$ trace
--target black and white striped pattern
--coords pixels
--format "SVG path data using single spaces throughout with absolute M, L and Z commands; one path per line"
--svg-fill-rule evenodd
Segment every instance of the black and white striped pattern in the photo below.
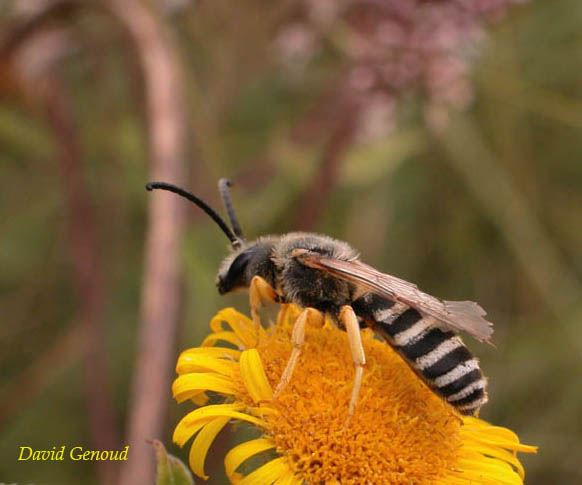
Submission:
M 463 414 L 472 415 L 487 402 L 487 382 L 480 369 L 478 362 L 455 333 L 438 328 L 438 323 L 433 317 L 423 316 L 417 311 L 401 303 L 395 303 L 372 294 L 369 294 L 354 303 L 354 310 L 392 345 L 435 392 L 446 400 Z

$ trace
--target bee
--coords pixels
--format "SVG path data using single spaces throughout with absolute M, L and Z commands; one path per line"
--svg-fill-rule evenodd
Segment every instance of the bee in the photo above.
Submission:
M 463 331 L 481 341 L 491 342 L 492 324 L 485 319 L 486 312 L 476 303 L 469 301 L 445 301 L 421 291 L 416 285 L 391 275 L 383 273 L 361 261 L 357 252 L 348 243 L 315 233 L 293 232 L 287 234 L 263 236 L 253 241 L 245 240 L 233 207 L 228 180 L 220 179 L 219 191 L 230 221 L 231 227 L 206 203 L 191 193 L 173 185 L 162 182 L 152 182 L 146 185 L 147 190 L 160 189 L 170 191 L 188 199 L 203 210 L 214 220 L 231 242 L 231 251 L 219 267 L 216 282 L 218 292 L 222 295 L 241 288 L 248 288 L 252 318 L 256 325 L 260 325 L 259 308 L 267 301 L 296 304 L 303 309 L 294 325 L 291 338 L 293 346 L 288 362 L 274 393 L 276 397 L 291 379 L 303 346 L 306 322 L 327 313 L 340 329 L 346 330 L 355 368 L 354 382 L 348 412 L 351 417 L 355 409 L 361 385 L 366 359 L 360 333 L 362 327 L 370 327 L 399 353 L 404 360 L 434 392 L 464 415 L 475 415 L 487 401 L 487 382 L 477 360 L 467 348 L 457 333 Z

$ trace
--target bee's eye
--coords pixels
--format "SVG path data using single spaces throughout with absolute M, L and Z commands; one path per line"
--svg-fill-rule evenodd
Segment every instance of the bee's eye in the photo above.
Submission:
M 251 256 L 249 253 L 243 252 L 234 260 L 230 267 L 228 272 L 229 278 L 234 279 L 238 279 L 242 277 L 248 265 Z
M 243 252 L 235 258 L 228 268 L 225 274 L 219 275 L 217 282 L 218 291 L 222 294 L 227 293 L 237 288 L 248 285 L 246 271 L 247 267 L 252 255 L 246 252 Z

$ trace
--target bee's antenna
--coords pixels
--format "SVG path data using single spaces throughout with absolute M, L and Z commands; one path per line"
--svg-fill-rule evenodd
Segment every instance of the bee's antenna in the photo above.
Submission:
M 224 177 L 219 180 L 218 186 L 221 197 L 231 223 L 232 229 L 237 238 L 242 241 L 244 238 L 241 227 L 239 223 L 235 213 L 229 188 L 232 186 L 232 182 Z
M 237 248 L 240 247 L 241 243 L 240 239 L 236 236 L 216 211 L 215 211 L 202 200 L 191 193 L 181 188 L 171 184 L 163 182 L 150 182 L 145 186 L 148 191 L 156 189 L 166 190 L 179 195 L 187 199 L 199 207 L 208 215 L 212 218 L 229 239 L 233 248 Z

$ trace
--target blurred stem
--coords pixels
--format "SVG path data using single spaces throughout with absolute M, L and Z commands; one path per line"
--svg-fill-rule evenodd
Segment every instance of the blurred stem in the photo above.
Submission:
M 582 292 L 581 284 L 570 270 L 526 200 L 512 181 L 510 176 L 493 154 L 469 115 L 459 115 L 452 119 L 450 126 L 438 137 L 448 156 L 448 160 L 460 174 L 475 197 L 482 205 L 509 245 L 524 270 L 554 315 L 564 322 L 579 303 L 579 296 Z M 577 335 L 574 342 L 580 341 Z
M 488 95 L 511 105 L 516 106 L 525 111 L 537 114 L 545 118 L 576 128 L 582 128 L 582 103 L 576 98 L 567 96 L 528 84 L 499 69 L 494 71 L 486 73 L 483 83 L 487 86 L 492 86 L 496 88 L 488 90 Z
M 340 173 L 340 164 L 353 142 L 357 127 L 359 109 L 356 102 L 352 100 L 344 100 L 344 106 L 340 109 L 333 131 L 324 148 L 319 168 L 301 197 L 301 201 L 294 220 L 293 227 L 306 231 L 313 230 L 327 206 L 328 199 L 339 179 Z
M 104 327 L 103 320 L 105 299 L 103 274 L 97 243 L 97 235 L 94 212 L 83 175 L 82 164 L 82 152 L 76 124 L 56 69 L 46 68 L 43 83 L 33 88 L 25 77 L 23 83 L 33 98 L 40 102 L 55 140 L 58 165 L 60 170 L 66 207 L 68 211 L 68 230 L 74 285 L 78 294 L 80 326 L 69 330 L 63 338 L 24 373 L 23 378 L 36 384 L 36 391 L 43 387 L 38 382 L 39 377 L 46 377 L 41 366 L 46 365 L 47 356 L 54 357 L 55 349 L 71 353 L 60 357 L 65 362 L 75 360 L 74 345 L 80 339 L 79 330 L 83 333 L 82 345 L 77 346 L 84 351 L 84 384 L 92 446 L 96 449 L 116 449 L 118 442 L 108 384 Z M 3 59 L 12 56 L 36 34 L 43 31 L 48 21 L 70 14 L 73 2 L 49 2 L 26 20 L 6 32 L 0 50 L 0 55 Z M 97 462 L 97 470 L 100 483 L 111 483 L 115 478 L 115 464 L 111 462 Z M 40 43 L 32 41 L 32 46 L 40 51 L 47 48 Z
M 71 322 L 63 334 L 55 338 L 51 345 L 41 354 L 20 374 L 6 383 L 0 390 L 0 426 L 4 425 L 13 416 L 22 412 L 23 403 L 31 403 L 51 384 L 53 377 L 75 365 L 85 354 L 86 344 L 88 340 L 84 326 L 77 322 Z
M 113 413 L 108 381 L 106 341 L 105 330 L 103 324 L 105 299 L 104 280 L 97 242 L 96 224 L 94 211 L 82 171 L 82 157 L 79 136 L 67 98 L 64 94 L 60 80 L 53 72 L 50 79 L 45 81 L 47 90 L 44 99 L 45 108 L 50 127 L 53 131 L 59 152 L 58 159 L 68 214 L 70 247 L 74 273 L 75 286 L 78 293 L 80 304 L 80 318 L 85 329 L 84 382 L 86 399 L 89 412 L 89 425 L 94 443 L 95 449 L 107 450 L 116 449 L 119 443 Z M 111 483 L 115 480 L 115 463 L 106 461 L 97 462 L 100 483 L 106 484 Z
M 146 440 L 163 436 L 168 402 L 180 300 L 179 244 L 183 226 L 183 201 L 171 194 L 154 194 L 148 197 L 149 217 L 145 248 L 145 258 L 141 300 L 141 319 L 138 338 L 137 359 L 132 384 L 131 401 L 128 418 L 128 443 L 131 448 L 131 459 L 124 463 L 119 483 L 125 485 L 142 485 L 154 482 L 154 455 Z M 148 125 L 151 161 L 149 174 L 151 180 L 161 180 L 180 184 L 184 181 L 185 131 L 185 98 L 176 47 L 166 31 L 161 13 L 154 11 L 155 1 L 149 5 L 139 0 L 105 0 L 105 5 L 131 40 L 141 65 L 146 93 Z
M 57 1 L 45 2 L 34 15 L 32 15 L 26 21 L 20 22 L 12 28 L 8 28 L 4 27 L 0 40 L 0 58 L 4 58 L 11 57 L 30 36 L 46 26 L 49 23 L 57 19 L 68 18 L 81 3 L 73 0 L 61 0 Z

